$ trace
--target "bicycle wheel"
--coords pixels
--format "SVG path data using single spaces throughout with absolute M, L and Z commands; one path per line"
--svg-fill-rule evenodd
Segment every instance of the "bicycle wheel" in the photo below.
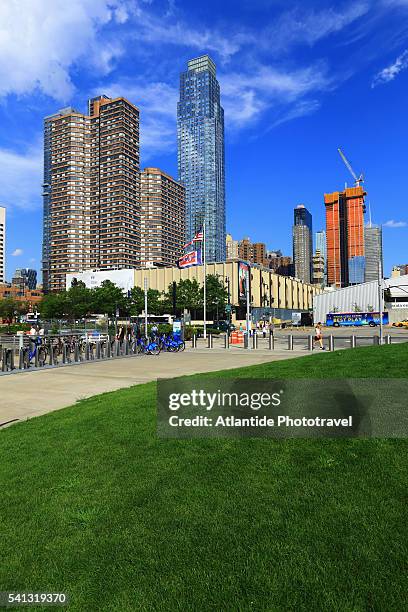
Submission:
M 185 343 L 184 341 L 180 341 L 180 343 L 178 345 L 177 351 L 180 352 L 184 351 L 185 349 Z

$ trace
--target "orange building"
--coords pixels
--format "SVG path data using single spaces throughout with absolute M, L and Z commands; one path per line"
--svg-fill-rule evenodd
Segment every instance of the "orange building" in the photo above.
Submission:
M 365 207 L 364 200 L 366 193 L 360 185 L 352 188 L 347 188 L 343 191 L 324 195 L 326 211 L 327 268 L 328 286 L 344 287 L 364 282 L 365 258 L 364 235 L 364 217 Z
M 39 303 L 43 297 L 43 293 L 41 289 L 32 290 L 21 288 L 21 286 L 7 283 L 0 283 L 0 300 L 8 298 L 12 298 L 17 301 L 26 302 L 31 306 L 33 306 Z

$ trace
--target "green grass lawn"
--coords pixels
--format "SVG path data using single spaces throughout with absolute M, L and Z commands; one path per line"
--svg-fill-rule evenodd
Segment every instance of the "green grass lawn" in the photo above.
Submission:
M 0 590 L 65 591 L 71 596 L 70 610 L 91 611 L 96 610 L 233 611 L 238 610 L 399 611 L 407 609 L 408 515 L 408 445 L 406 440 L 371 439 L 277 440 L 265 439 L 161 440 L 156 437 L 155 384 L 151 383 L 87 399 L 71 407 L 0 430 Z M 221 376 L 266 377 L 406 377 L 408 345 L 372 347 L 312 356 L 224 372 Z

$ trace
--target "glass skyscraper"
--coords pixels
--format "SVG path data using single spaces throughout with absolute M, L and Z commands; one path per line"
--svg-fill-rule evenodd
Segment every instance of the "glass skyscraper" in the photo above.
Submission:
M 186 187 L 186 241 L 190 241 L 196 232 L 200 230 L 205 221 L 206 239 L 206 257 L 208 262 L 225 261 L 226 257 L 225 183 L 224 142 L 224 112 L 220 102 L 220 87 L 216 77 L 216 67 L 208 54 L 189 61 L 187 71 L 180 74 L 180 98 L 177 111 L 178 127 L 178 163 L 179 181 Z

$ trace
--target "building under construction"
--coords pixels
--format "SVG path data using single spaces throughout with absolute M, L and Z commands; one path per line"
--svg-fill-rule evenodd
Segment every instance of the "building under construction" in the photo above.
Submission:
M 366 193 L 361 185 L 356 185 L 355 187 L 347 188 L 343 191 L 324 195 L 326 211 L 327 268 L 328 285 L 340 288 L 351 285 L 363 283 L 365 279 L 364 213 L 365 209 L 364 201 Z

